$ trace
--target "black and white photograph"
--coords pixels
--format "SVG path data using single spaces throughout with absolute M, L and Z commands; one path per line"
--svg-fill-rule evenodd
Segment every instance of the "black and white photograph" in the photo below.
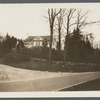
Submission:
M 59 93 L 60 92 L 68 93 L 66 92 L 76 92 L 81 91 L 79 92 L 90 91 L 95 91 L 100 92 L 100 3 L 58 3 L 60 4 L 54 3 L 25 3 L 27 4 L 22 3 L 20 4 L 0 4 L 0 92 L 28 92 L 55 92 Z

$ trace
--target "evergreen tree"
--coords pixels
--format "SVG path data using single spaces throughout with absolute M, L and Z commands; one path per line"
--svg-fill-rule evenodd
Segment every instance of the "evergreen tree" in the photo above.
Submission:
M 5 38 L 1 43 L 1 52 L 0 52 L 2 55 L 2 56 L 11 51 L 13 47 L 14 48 L 15 48 L 17 41 L 17 39 L 13 37 L 11 37 L 7 34 Z
M 79 29 L 75 30 L 74 28 L 74 32 L 73 30 L 72 34 L 69 35 L 69 37 L 67 37 L 67 59 L 65 60 L 70 61 L 79 62 L 79 61 L 83 62 L 84 61 L 88 61 L 91 57 L 92 54 L 93 56 L 93 49 L 89 40 L 85 41 L 84 35 L 82 35 Z

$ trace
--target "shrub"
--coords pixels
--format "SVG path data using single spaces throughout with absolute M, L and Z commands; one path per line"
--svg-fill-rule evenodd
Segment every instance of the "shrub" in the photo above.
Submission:
M 20 51 L 16 52 L 11 52 L 5 55 L 3 59 L 4 62 L 7 63 L 14 63 L 25 62 L 30 61 L 30 57 L 24 52 Z
M 49 49 L 47 48 L 37 47 L 32 48 L 30 50 L 30 48 L 26 50 L 27 54 L 31 57 L 36 58 L 48 59 L 49 51 Z

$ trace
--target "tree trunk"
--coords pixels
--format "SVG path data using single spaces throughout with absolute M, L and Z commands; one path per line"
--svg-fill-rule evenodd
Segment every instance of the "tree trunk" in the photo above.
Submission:
M 61 50 L 61 30 L 59 28 L 59 39 L 58 48 L 59 56 L 60 58 Z
M 64 61 L 63 62 L 64 66 L 65 66 L 67 55 L 67 44 L 68 40 L 67 40 L 69 37 L 69 20 L 68 18 L 67 29 L 67 35 L 65 37 L 65 44 L 64 57 Z
M 65 66 L 66 60 L 67 56 L 66 58 L 67 54 L 66 55 L 67 47 L 67 34 L 65 37 L 65 43 L 64 54 L 64 58 L 63 63 Z
M 51 57 L 52 53 L 51 55 L 52 51 L 52 47 L 53 35 L 53 27 L 51 27 L 50 32 L 51 32 L 50 37 L 50 41 L 49 54 L 49 67 L 51 64 Z

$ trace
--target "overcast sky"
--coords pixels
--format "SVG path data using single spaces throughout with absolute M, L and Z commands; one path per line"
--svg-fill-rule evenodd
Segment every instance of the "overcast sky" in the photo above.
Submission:
M 90 11 L 88 16 L 91 21 L 98 20 L 100 20 L 100 3 L 95 4 L 93 3 L 89 4 L 91 3 L 74 3 L 58 4 L 46 4 L 40 3 L 42 4 L 0 4 L 0 31 L 1 35 L 5 35 L 7 33 L 18 38 L 20 38 L 25 39 L 27 36 L 32 35 L 49 35 L 49 25 L 47 21 L 43 16 L 47 16 L 47 9 L 50 8 L 79 8 L 85 9 Z M 94 25 L 90 27 L 88 27 L 85 29 L 83 30 L 86 31 L 88 33 L 93 33 L 95 37 L 95 41 L 100 41 L 100 25 Z

